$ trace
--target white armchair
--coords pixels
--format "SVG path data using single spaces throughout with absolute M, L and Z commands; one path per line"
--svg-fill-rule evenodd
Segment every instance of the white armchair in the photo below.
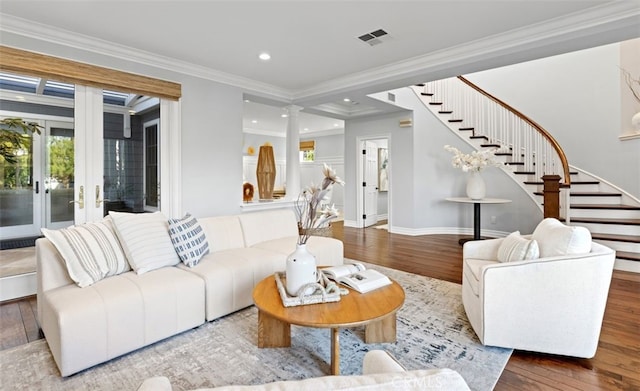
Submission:
M 545 219 L 538 226 L 532 235 L 524 236 L 514 233 L 505 238 L 467 242 L 463 248 L 463 279 L 462 288 L 463 304 L 470 323 L 482 343 L 486 345 L 586 358 L 594 357 L 597 348 L 615 257 L 615 251 L 592 241 L 590 233 L 585 228 L 567 226 L 554 219 Z

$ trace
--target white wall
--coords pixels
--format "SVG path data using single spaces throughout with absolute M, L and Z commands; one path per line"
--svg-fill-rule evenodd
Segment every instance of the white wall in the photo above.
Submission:
M 362 148 L 358 141 L 369 139 L 387 138 L 388 142 L 390 166 L 389 170 L 391 203 L 389 214 L 393 221 L 404 226 L 411 223 L 412 215 L 405 206 L 412 204 L 413 195 L 411 190 L 413 185 L 408 172 L 401 170 L 410 169 L 412 156 L 411 149 L 413 135 L 409 128 L 399 128 L 399 120 L 407 118 L 407 113 L 395 113 L 393 114 L 345 121 L 345 179 L 347 183 L 345 187 L 345 221 L 351 224 L 355 224 L 357 217 L 358 175 L 357 171 Z M 404 205 L 405 208 L 395 210 L 393 205 Z M 401 191 L 393 192 L 393 189 L 400 189 Z
M 621 82 L 619 66 L 620 60 L 620 43 L 604 46 L 467 75 L 470 80 L 535 120 L 554 136 L 565 151 L 570 164 L 594 174 L 620 187 L 635 196 L 640 198 L 640 138 L 623 141 L 619 139 L 627 125 L 623 125 L 621 119 L 621 88 L 626 88 Z M 631 72 L 638 77 L 637 69 Z M 640 111 L 640 103 L 635 106 Z M 640 51 L 635 55 L 640 58 Z
M 194 78 L 181 78 L 183 95 L 182 102 L 182 189 L 183 211 L 192 213 L 196 217 L 233 214 L 240 213 L 240 205 L 242 201 L 242 117 L 243 101 L 242 92 L 237 88 Z

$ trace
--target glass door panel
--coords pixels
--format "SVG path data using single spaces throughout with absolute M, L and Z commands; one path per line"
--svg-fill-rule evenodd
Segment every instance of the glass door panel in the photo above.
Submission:
M 145 204 L 145 210 L 152 211 L 159 210 L 159 193 L 160 189 L 159 184 L 159 144 L 158 121 L 153 121 L 144 124 L 145 164 L 145 193 L 146 197 Z
M 46 227 L 51 228 L 62 228 L 74 224 L 74 185 L 75 181 L 74 174 L 74 132 L 72 124 L 52 123 L 47 122 L 46 172 L 45 176 L 46 212 Z
M 103 144 L 104 148 L 103 166 L 104 174 L 104 212 L 105 216 L 110 211 L 119 211 L 139 213 L 159 210 L 159 193 L 160 189 L 159 176 L 159 124 L 160 110 L 159 99 L 150 97 L 136 96 L 126 99 L 124 107 L 117 107 L 108 104 L 105 95 L 104 124 Z
M 13 132 L 13 137 L 3 138 L 1 147 L 3 152 L 0 158 L 0 233 L 3 238 L 16 237 L 26 235 L 33 235 L 39 227 L 35 227 L 39 221 L 38 194 L 40 190 L 38 181 L 34 181 L 34 160 L 38 160 L 33 150 L 37 150 L 37 143 L 35 139 L 39 135 L 24 134 L 3 128 L 3 132 Z

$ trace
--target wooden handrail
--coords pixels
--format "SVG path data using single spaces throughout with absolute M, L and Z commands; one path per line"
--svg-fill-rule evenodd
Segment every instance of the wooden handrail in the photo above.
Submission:
M 563 167 L 564 178 L 563 178 L 565 187 L 570 185 L 570 174 L 568 161 L 564 152 L 557 141 L 544 128 L 516 109 L 494 96 L 485 91 L 464 77 L 462 76 L 457 76 L 458 79 L 481 94 L 492 100 L 512 113 L 534 128 L 552 145 L 558 155 L 558 156 Z

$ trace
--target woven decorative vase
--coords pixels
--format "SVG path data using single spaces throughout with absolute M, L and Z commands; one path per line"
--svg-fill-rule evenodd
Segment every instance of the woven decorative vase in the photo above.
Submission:
M 259 150 L 256 173 L 258 185 L 259 197 L 261 199 L 273 199 L 273 191 L 276 175 L 276 169 L 273 148 L 272 146 L 261 146 Z

